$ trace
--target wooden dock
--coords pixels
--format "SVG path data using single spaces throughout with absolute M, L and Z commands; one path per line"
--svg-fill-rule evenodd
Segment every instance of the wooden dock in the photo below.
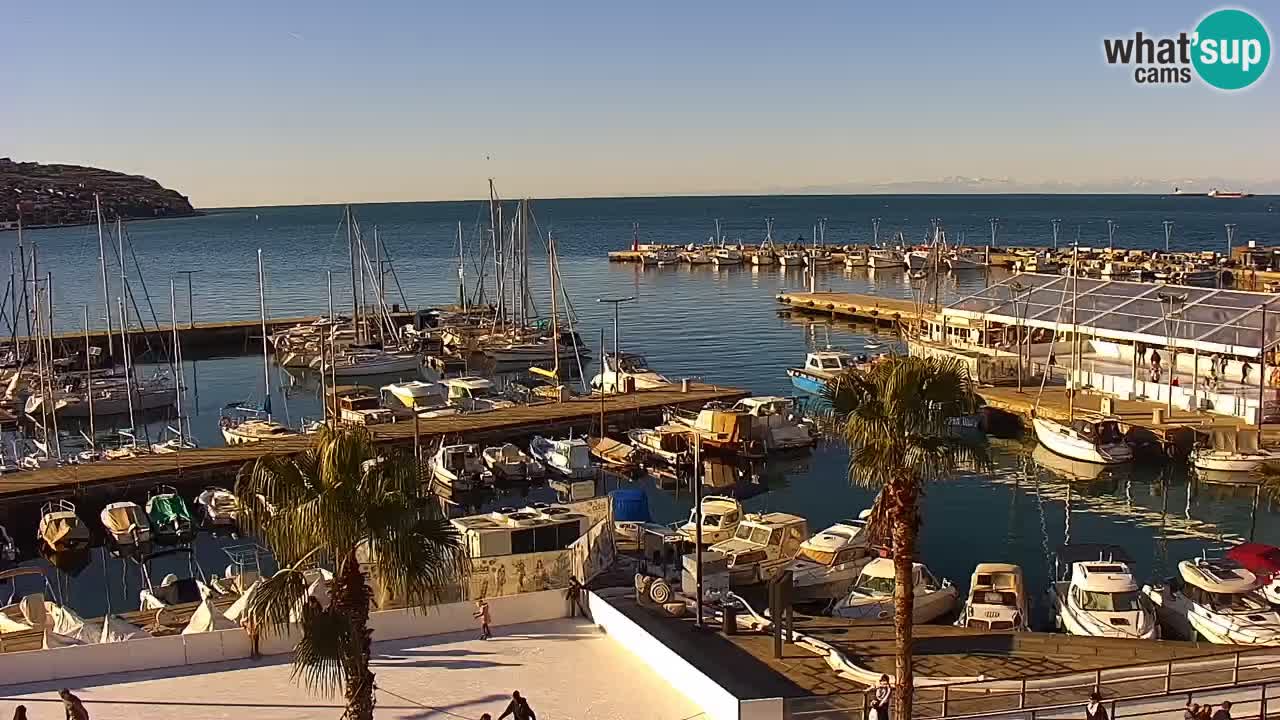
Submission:
M 881 326 L 897 326 L 903 323 L 909 324 L 918 321 L 921 316 L 913 300 L 852 293 L 820 292 L 782 292 L 775 298 L 785 309 Z M 923 316 L 931 318 L 935 313 L 931 310 L 926 310 Z
M 604 412 L 610 425 L 634 425 L 641 417 L 655 415 L 667 406 L 700 407 L 709 401 L 735 401 L 751 394 L 743 390 L 691 383 L 685 392 L 676 384 L 667 389 L 645 390 L 629 394 L 576 398 L 565 401 L 515 407 L 488 412 L 418 420 L 419 435 L 427 440 L 460 438 L 470 442 L 515 438 L 541 432 L 562 434 L 572 428 L 582 434 Z M 274 441 L 143 456 L 10 474 L 0 477 L 0 498 L 58 495 L 100 487 L 160 482 L 227 482 L 246 463 L 268 453 L 295 453 L 309 446 L 310 437 L 294 436 Z M 415 425 L 411 419 L 369 428 L 376 442 L 389 445 L 412 446 Z

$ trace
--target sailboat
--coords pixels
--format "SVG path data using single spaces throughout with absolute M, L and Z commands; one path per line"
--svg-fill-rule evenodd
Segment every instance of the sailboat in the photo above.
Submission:
M 239 419 L 227 416 L 221 417 L 220 428 L 225 442 L 229 445 L 257 442 L 295 436 L 299 434 L 271 418 L 271 380 L 265 300 L 264 274 L 261 248 L 257 252 L 263 355 L 264 391 L 262 408 L 251 408 L 240 405 L 233 406 L 243 414 Z
M 1050 450 L 1070 459 L 1106 465 L 1115 465 L 1131 462 L 1134 456 L 1132 448 L 1126 443 L 1117 417 L 1105 417 L 1094 420 L 1076 418 L 1074 410 L 1074 391 L 1068 394 L 1068 423 L 1040 415 L 1034 407 L 1031 412 L 1033 427 L 1038 441 Z M 1075 386 L 1080 349 L 1080 338 L 1076 312 L 1078 274 L 1072 273 L 1071 325 L 1073 338 L 1071 383 Z M 1073 266 L 1077 263 L 1078 243 L 1073 253 Z M 1042 395 L 1044 384 L 1042 380 L 1041 391 Z
M 766 236 L 760 247 L 751 256 L 751 261 L 753 265 L 761 266 L 772 265 L 775 263 L 775 248 L 772 235 L 773 227 L 773 218 L 766 218 Z

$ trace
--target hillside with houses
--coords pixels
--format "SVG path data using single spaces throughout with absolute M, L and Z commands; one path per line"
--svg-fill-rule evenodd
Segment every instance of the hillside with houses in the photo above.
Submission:
M 99 195 L 104 218 L 110 220 L 121 217 L 127 220 L 146 218 L 190 216 L 197 214 L 187 197 L 147 177 L 76 165 L 15 162 L 8 158 L 0 158 L 0 229 L 14 229 L 20 220 L 27 227 L 83 224 L 95 221 L 94 196 Z

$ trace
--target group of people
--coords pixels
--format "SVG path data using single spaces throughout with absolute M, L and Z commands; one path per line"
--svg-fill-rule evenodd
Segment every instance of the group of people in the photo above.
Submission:
M 89 714 L 82 700 L 68 689 L 64 688 L 57 693 L 63 705 L 66 720 L 89 720 Z M 15 709 L 12 720 L 28 720 L 26 705 L 18 705 Z
M 1189 702 L 1184 711 L 1184 720 L 1232 720 L 1231 710 L 1232 706 L 1231 701 L 1227 700 L 1222 702 L 1216 711 L 1213 710 L 1212 705 L 1208 704 L 1203 705 Z

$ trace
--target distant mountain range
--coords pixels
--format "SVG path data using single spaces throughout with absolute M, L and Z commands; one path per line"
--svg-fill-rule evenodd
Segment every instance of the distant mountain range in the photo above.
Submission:
M 94 195 L 98 193 L 104 218 L 112 222 L 117 216 L 126 219 L 187 216 L 198 214 L 184 195 L 164 187 L 150 178 L 84 166 L 27 162 L 15 162 L 8 158 L 0 158 L 0 229 L 12 229 L 20 218 L 26 226 L 71 225 L 95 222 Z
M 1016 193 L 1071 194 L 1172 194 L 1175 187 L 1190 192 L 1204 193 L 1213 188 L 1231 191 L 1242 191 L 1257 194 L 1280 194 L 1280 180 L 1250 181 L 1219 177 L 1204 177 L 1171 179 L 1125 178 L 1097 181 L 1025 181 L 1007 177 L 978 177 L 953 176 L 932 180 L 852 181 L 822 185 L 769 188 L 769 192 L 796 194 L 907 194 L 989 193 L 993 194 Z

